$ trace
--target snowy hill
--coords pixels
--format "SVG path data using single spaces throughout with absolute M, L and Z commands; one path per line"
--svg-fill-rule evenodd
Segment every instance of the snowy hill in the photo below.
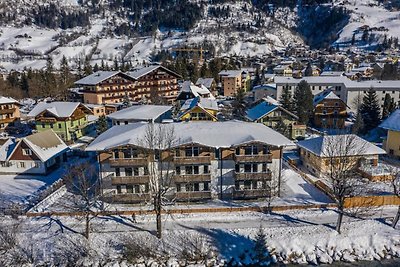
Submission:
M 380 42 L 385 34 L 389 36 L 399 36 L 400 12 L 391 12 L 377 1 L 367 0 L 334 1 L 330 4 L 323 4 L 330 1 L 314 1 L 322 4 L 318 5 L 304 5 L 313 1 L 296 1 L 288 1 L 288 6 L 268 5 L 256 1 L 244 0 L 178 0 L 174 1 L 160 0 L 155 1 L 135 0 L 3 0 L 0 4 L 0 66 L 6 69 L 41 68 L 45 66 L 46 58 L 51 55 L 56 67 L 65 55 L 74 68 L 89 58 L 92 65 L 103 62 L 112 65 L 114 60 L 131 61 L 135 66 L 151 60 L 154 55 L 161 51 L 179 47 L 204 47 L 215 56 L 231 55 L 254 56 L 262 56 L 290 45 L 298 46 L 307 43 L 317 47 L 334 43 L 344 47 L 350 45 L 354 35 L 360 47 L 368 47 Z M 370 31 L 368 42 L 361 42 L 363 32 L 359 28 L 364 25 L 376 28 Z M 159 2 L 156 7 L 152 2 Z

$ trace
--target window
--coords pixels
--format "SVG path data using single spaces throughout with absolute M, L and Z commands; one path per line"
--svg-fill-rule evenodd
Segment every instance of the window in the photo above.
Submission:
M 61 123 L 58 124 L 58 129 L 61 129 L 62 127 Z
M 252 172 L 256 173 L 257 171 L 258 173 L 258 164 L 252 164 Z
M 115 168 L 115 174 L 118 178 L 120 175 L 120 169 L 119 168 Z
M 125 160 L 126 159 L 132 158 L 132 156 L 131 149 L 127 148 L 129 149 L 125 149 L 123 152 Z
M 116 188 L 117 190 L 117 194 L 121 194 L 122 192 L 120 184 L 119 186 L 118 184 Z
M 244 189 L 247 190 L 251 189 L 251 181 L 247 180 L 245 181 L 244 182 Z
M 236 155 L 240 155 L 240 148 L 238 146 L 236 149 Z
M 193 166 L 193 173 L 195 174 L 199 174 L 199 166 Z
M 114 159 L 119 159 L 119 152 L 120 151 L 116 150 L 114 152 Z
M 32 151 L 29 149 L 24 149 L 22 150 L 23 154 L 24 155 L 32 155 Z
M 185 155 L 186 157 L 199 156 L 199 147 L 186 147 L 185 150 Z
M 25 162 L 20 162 L 20 166 L 21 168 L 25 168 Z
M 203 168 L 204 174 L 208 174 L 209 172 L 209 166 L 208 165 L 204 165 Z
M 132 168 L 125 168 L 125 176 L 132 176 L 132 172 L 133 174 L 132 169 Z
M 267 172 L 267 165 L 268 164 L 264 163 L 262 165 L 262 172 L 265 173 Z
M 209 186 L 211 184 L 208 182 L 204 182 L 204 191 L 210 191 L 209 187 L 210 188 Z
M 252 155 L 252 147 L 250 146 L 246 146 L 245 149 L 245 155 Z
M 238 173 L 240 172 L 240 165 L 239 164 L 235 164 L 235 172 Z
M 45 124 L 43 122 L 42 124 L 42 128 L 45 128 Z
M 176 169 L 176 174 L 179 175 L 181 174 L 181 171 L 180 166 L 176 166 L 175 171 Z
M 139 174 L 139 168 L 138 167 L 134 167 L 133 170 L 133 172 L 134 176 L 138 176 Z
M 218 159 L 220 158 L 220 149 L 215 149 L 215 158 Z
M 185 174 L 193 174 L 193 170 L 192 166 L 185 166 Z
M 257 155 L 258 153 L 258 147 L 256 146 L 252 146 L 252 151 L 253 155 Z
M 251 171 L 252 165 L 250 164 L 244 164 L 244 172 L 246 173 L 250 173 Z
M 131 185 L 126 185 L 126 189 L 127 193 L 133 193 L 133 186 Z
M 200 183 L 194 183 L 194 191 L 200 191 L 199 184 Z
M 263 148 L 263 154 L 265 155 L 269 153 L 269 149 L 268 146 L 264 145 Z
M 180 157 L 181 156 L 180 153 L 180 149 L 178 148 L 176 149 L 175 150 L 175 155 L 176 157 Z
M 177 184 L 176 187 L 177 192 L 181 192 L 181 184 Z

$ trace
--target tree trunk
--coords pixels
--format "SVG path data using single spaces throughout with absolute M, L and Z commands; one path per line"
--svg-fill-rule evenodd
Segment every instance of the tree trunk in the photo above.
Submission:
M 343 218 L 344 210 L 343 212 L 343 207 L 338 207 L 338 215 L 336 227 L 336 231 L 340 234 L 341 234 L 341 227 Z
M 157 234 L 157 238 L 161 239 L 162 235 L 162 226 L 161 209 L 161 205 L 162 207 L 161 200 L 161 193 L 160 195 L 159 193 L 155 199 L 155 204 L 156 220 Z
M 396 226 L 400 218 L 400 207 L 399 205 L 397 213 L 392 224 L 392 227 L 395 228 L 396 228 Z
M 85 229 L 85 238 L 88 239 L 89 239 L 90 229 L 90 215 L 88 214 L 86 214 L 86 218 Z

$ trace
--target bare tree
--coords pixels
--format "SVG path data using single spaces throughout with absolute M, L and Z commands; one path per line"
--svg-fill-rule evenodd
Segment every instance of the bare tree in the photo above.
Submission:
M 279 184 L 279 178 L 274 176 L 274 174 L 278 174 L 278 172 L 277 168 L 272 169 L 274 170 L 270 170 L 271 176 L 270 178 L 266 177 L 262 178 L 264 196 L 267 203 L 267 209 L 268 213 L 271 213 L 272 209 L 272 204 L 273 200 L 279 196 L 280 185 Z M 282 184 L 282 180 L 281 178 L 281 182 Z
M 328 167 L 329 170 L 327 175 L 329 179 L 333 195 L 336 202 L 338 213 L 338 217 L 336 227 L 336 231 L 340 234 L 344 211 L 346 198 L 359 194 L 358 186 L 361 181 L 360 177 L 356 174 L 356 168 L 359 166 L 360 156 L 364 153 L 367 142 L 363 140 L 355 135 L 338 135 L 334 136 L 325 136 L 322 146 L 322 154 L 324 162 Z
M 393 177 L 391 180 L 391 182 L 393 190 L 394 195 L 396 195 L 400 200 L 400 171 L 398 170 L 393 176 Z M 397 213 L 392 223 L 392 227 L 395 228 L 400 218 L 400 204 L 398 207 Z
M 100 187 L 96 168 L 88 163 L 83 163 L 72 167 L 63 179 L 69 191 L 73 194 L 67 204 L 65 204 L 69 209 L 82 215 L 85 220 L 85 230 L 83 234 L 89 240 L 90 228 L 90 221 L 95 218 L 100 211 L 104 210 L 104 205 L 101 200 Z
M 173 163 L 172 159 L 173 153 L 173 148 L 177 141 L 174 128 L 173 126 L 166 124 L 157 124 L 149 123 L 147 127 L 143 139 L 139 141 L 144 149 L 144 154 L 148 157 L 150 162 L 149 171 L 150 180 L 149 185 L 150 196 L 156 215 L 157 233 L 157 237 L 161 239 L 162 233 L 162 218 L 161 216 L 162 208 L 167 201 L 167 193 L 171 191 L 171 186 L 173 182 Z

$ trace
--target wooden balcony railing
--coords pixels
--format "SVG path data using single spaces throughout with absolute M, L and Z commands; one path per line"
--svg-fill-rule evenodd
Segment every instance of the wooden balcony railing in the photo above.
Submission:
M 195 156 L 191 157 L 174 157 L 174 163 L 177 165 L 182 165 L 199 164 L 209 164 L 211 160 L 211 157 L 209 156 Z
M 248 190 L 235 190 L 233 194 L 234 198 L 242 199 L 249 198 L 257 198 L 266 197 L 268 194 L 268 190 L 258 189 L 250 189 Z
M 236 162 L 265 162 L 269 163 L 272 162 L 272 154 L 262 154 L 258 155 L 235 155 L 235 158 Z
M 116 194 L 111 196 L 111 201 L 115 203 L 136 203 L 145 201 L 150 199 L 150 194 L 148 193 L 142 193 L 138 194 L 134 193 L 135 194 Z
M 271 180 L 272 176 L 272 173 L 270 172 L 266 172 L 264 173 L 235 173 L 235 180 L 262 180 L 267 181 Z
M 112 185 L 131 184 L 146 184 L 150 182 L 150 176 L 146 175 L 143 175 L 139 176 L 126 176 L 112 177 L 111 180 Z
M 193 191 L 191 192 L 177 192 L 176 194 L 176 198 L 178 201 L 202 200 L 211 199 L 211 192 L 209 191 Z
M 13 114 L 15 112 L 16 108 L 10 108 L 8 109 L 0 109 L 0 115 L 7 114 Z
M 187 175 L 174 175 L 174 178 L 173 178 L 176 183 L 193 182 L 199 182 L 210 181 L 211 179 L 211 175 L 209 174 L 189 174 Z
M 118 159 L 109 159 L 109 162 L 110 166 L 147 166 L 148 164 L 148 159 L 146 158 L 122 158 Z

